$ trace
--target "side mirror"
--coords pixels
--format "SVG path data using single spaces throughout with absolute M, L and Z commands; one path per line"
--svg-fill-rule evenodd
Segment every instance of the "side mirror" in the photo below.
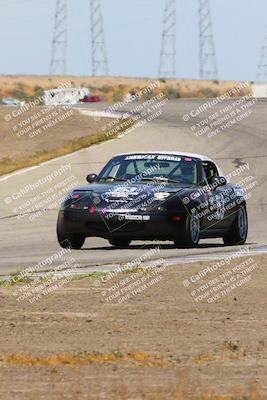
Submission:
M 227 181 L 225 177 L 219 176 L 217 177 L 213 177 L 211 181 L 211 185 L 214 191 L 217 187 L 223 186 L 227 184 Z
M 97 174 L 96 174 L 92 173 L 94 174 L 89 174 L 86 178 L 86 179 L 88 183 L 92 183 L 96 181 L 97 177 Z

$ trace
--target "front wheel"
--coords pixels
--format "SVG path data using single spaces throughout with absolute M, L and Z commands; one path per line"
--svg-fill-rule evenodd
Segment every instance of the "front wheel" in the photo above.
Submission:
M 58 237 L 58 240 L 61 247 L 64 248 L 76 249 L 77 250 L 81 249 L 85 241 L 85 237 L 81 235 L 72 234 L 62 237 Z
M 200 239 L 201 223 L 199 218 L 193 214 L 191 213 L 192 214 L 188 214 L 183 225 L 183 226 L 174 241 L 176 247 L 196 247 L 198 244 Z
M 116 238 L 118 239 L 111 239 L 110 238 L 109 243 L 112 245 L 116 247 L 128 247 L 130 245 L 131 241 L 130 239 L 120 238 Z
M 241 245 L 245 244 L 247 238 L 248 230 L 248 222 L 246 206 L 244 205 L 239 208 L 236 217 L 229 231 L 223 238 L 224 244 L 230 246 L 237 245 Z
M 57 235 L 58 241 L 61 247 L 63 248 L 67 248 L 79 250 L 83 245 L 85 241 L 85 236 L 80 234 L 72 234 L 66 233 L 63 226 L 62 225 L 61 221 L 58 221 L 57 228 Z

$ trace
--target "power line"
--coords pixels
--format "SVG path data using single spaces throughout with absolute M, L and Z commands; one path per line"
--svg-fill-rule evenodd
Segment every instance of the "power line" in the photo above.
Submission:
M 160 58 L 159 77 L 176 77 L 176 0 L 166 0 L 165 4 L 163 25 L 162 40 Z
M 212 23 L 210 9 L 209 0 L 199 0 L 199 35 L 200 57 L 200 79 L 211 79 L 218 80 L 218 73 L 214 40 L 212 27 Z
M 91 0 L 91 51 L 92 73 L 93 76 L 100 75 L 108 75 L 108 65 L 106 48 L 104 34 L 104 26 L 102 13 L 101 6 L 101 0 Z
M 50 68 L 50 75 L 66 75 L 67 53 L 67 0 L 57 0 L 55 17 L 54 30 L 52 45 L 52 52 Z

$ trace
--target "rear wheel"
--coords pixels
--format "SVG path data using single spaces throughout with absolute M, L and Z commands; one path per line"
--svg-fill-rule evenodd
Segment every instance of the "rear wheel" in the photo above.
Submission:
M 247 238 L 248 228 L 248 223 L 246 206 L 244 205 L 239 208 L 236 217 L 229 231 L 223 238 L 224 244 L 227 245 L 231 246 L 236 245 L 241 245 L 245 244 Z
M 116 239 L 110 239 L 109 242 L 111 245 L 118 247 L 128 247 L 130 245 L 131 241 L 130 239 L 120 238 Z
M 198 244 L 200 239 L 201 223 L 199 218 L 193 214 L 191 213 L 192 214 L 188 214 L 186 218 L 183 226 L 174 241 L 176 247 L 196 247 Z

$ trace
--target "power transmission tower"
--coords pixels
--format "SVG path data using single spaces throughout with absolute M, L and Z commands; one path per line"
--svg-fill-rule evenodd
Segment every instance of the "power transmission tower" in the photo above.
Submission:
M 64 75 L 66 74 L 67 52 L 67 0 L 57 0 L 56 4 L 56 8 L 54 28 L 53 38 L 52 45 L 52 52 L 50 68 L 50 75 L 60 74 Z
M 101 6 L 101 0 L 91 0 L 91 38 L 92 42 L 91 42 L 92 72 L 92 76 L 101 75 L 108 75 L 108 65 L 106 49 L 104 34 L 104 26 L 102 13 Z
M 218 80 L 218 73 L 215 48 L 213 35 L 211 15 L 210 11 L 209 0 L 199 0 L 199 34 L 200 56 L 200 79 L 209 79 Z
M 262 45 L 260 58 L 258 66 L 257 77 L 259 80 L 263 80 L 266 81 L 267 79 L 267 33 L 264 42 L 264 44 Z
M 164 12 L 162 39 L 160 58 L 159 77 L 176 77 L 176 0 L 166 0 Z

